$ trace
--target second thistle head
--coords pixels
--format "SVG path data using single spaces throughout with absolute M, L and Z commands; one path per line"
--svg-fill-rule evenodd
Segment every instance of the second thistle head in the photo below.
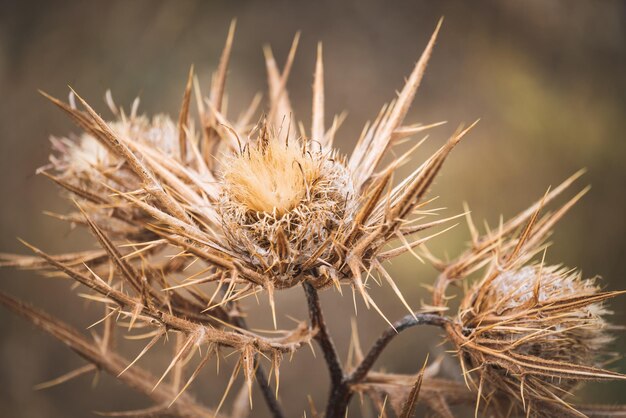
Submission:
M 619 374 L 597 368 L 607 359 L 606 345 L 613 339 L 607 334 L 607 323 L 602 316 L 608 313 L 602 303 L 616 293 L 602 292 L 593 279 L 582 280 L 581 274 L 555 266 L 531 265 L 502 272 L 490 274 L 469 291 L 462 302 L 453 339 L 458 347 L 464 368 L 471 377 L 477 371 L 478 377 L 476 383 L 480 395 L 490 399 L 490 404 L 500 411 L 525 411 L 528 416 L 554 417 L 559 416 L 576 416 L 575 410 L 562 400 L 580 381 L 622 378 Z

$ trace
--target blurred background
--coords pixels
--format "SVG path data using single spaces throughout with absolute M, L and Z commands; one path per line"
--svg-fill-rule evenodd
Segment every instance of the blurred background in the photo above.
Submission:
M 146 1 L 2 1 L 0 7 L 0 252 L 28 253 L 15 239 L 21 237 L 52 253 L 93 246 L 90 236 L 42 214 L 46 210 L 61 212 L 70 207 L 53 184 L 33 172 L 48 161 L 50 135 L 64 135 L 77 130 L 67 118 L 37 93 L 38 88 L 65 99 L 70 84 L 99 111 L 109 116 L 103 97 L 107 88 L 126 109 L 137 95 L 141 98 L 140 111 L 177 114 L 189 66 L 194 64 L 206 93 L 232 18 L 238 21 L 227 87 L 231 114 L 237 114 L 266 83 L 262 46 L 269 43 L 282 63 L 296 31 L 303 33 L 288 87 L 297 117 L 308 125 L 316 42 L 323 41 L 326 79 L 327 118 L 346 109 L 349 115 L 338 136 L 338 148 L 349 154 L 364 124 L 401 88 L 441 15 L 446 18 L 425 77 L 407 121 L 429 123 L 445 120 L 449 123 L 432 131 L 418 158 L 426 158 L 459 124 L 482 120 L 449 159 L 431 193 L 440 197 L 435 204 L 446 216 L 462 212 L 462 201 L 467 201 L 478 224 L 496 225 L 501 214 L 507 219 L 584 166 L 589 171 L 561 202 L 589 183 L 592 189 L 559 225 L 547 255 L 548 261 L 582 269 L 585 276 L 599 275 L 608 289 L 625 289 L 626 137 L 626 1 L 483 1 L 479 2 L 323 1 L 312 2 Z M 0 417 L 85 417 L 97 412 L 146 407 L 149 402 L 107 376 L 85 376 L 49 390 L 35 391 L 32 386 L 83 365 L 83 361 L 59 343 L 0 307 Z M 38 277 L 32 273 L 0 270 L 0 288 L 33 303 L 85 330 L 101 313 L 72 293 L 69 281 Z M 303 416 L 309 393 L 320 408 L 324 403 L 329 380 L 318 349 L 316 361 L 307 348 L 282 365 L 280 396 L 289 416 Z M 433 356 L 444 352 L 437 330 L 412 328 L 394 341 L 377 366 L 390 372 L 415 373 L 429 351 Z M 429 298 L 423 286 L 433 283 L 436 272 L 408 256 L 395 262 L 390 271 L 414 308 Z M 347 354 L 353 308 L 351 297 L 342 298 L 330 291 L 322 294 L 327 318 L 341 354 Z M 215 406 L 229 380 L 227 366 L 218 375 L 207 369 L 192 390 L 196 396 Z M 623 402 L 624 383 L 600 383 L 587 385 L 579 395 L 588 402 Z M 287 314 L 305 319 L 305 300 L 299 288 L 279 295 L 279 326 L 292 326 Z M 432 252 L 443 257 L 458 254 L 468 238 L 467 228 L 462 225 L 433 241 Z M 386 326 L 382 319 L 359 304 L 360 341 L 366 348 Z M 374 296 L 390 319 L 406 314 L 389 288 L 374 289 Z M 161 375 L 169 350 L 155 350 L 142 364 Z M 626 299 L 622 297 L 611 302 L 614 323 L 626 325 Z M 250 305 L 257 326 L 267 326 L 270 320 L 265 306 Z M 456 358 L 443 362 L 443 375 L 456 376 Z M 261 398 L 255 395 L 254 417 L 268 416 Z M 142 347 L 122 340 L 120 345 L 129 358 Z M 624 353 L 626 338 L 617 338 L 614 351 Z M 626 372 L 626 361 L 621 360 L 610 367 Z M 351 408 L 352 417 L 361 415 L 357 400 Z

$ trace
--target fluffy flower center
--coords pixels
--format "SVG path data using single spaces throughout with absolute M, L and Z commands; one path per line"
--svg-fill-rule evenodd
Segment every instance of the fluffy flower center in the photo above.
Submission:
M 270 140 L 265 143 L 261 143 L 258 147 L 248 148 L 239 155 L 228 161 L 224 171 L 224 182 L 232 199 L 237 201 L 251 211 L 269 213 L 274 213 L 280 217 L 295 208 L 307 195 L 321 175 L 321 167 L 311 156 L 305 153 L 297 143 L 281 144 L 276 140 Z

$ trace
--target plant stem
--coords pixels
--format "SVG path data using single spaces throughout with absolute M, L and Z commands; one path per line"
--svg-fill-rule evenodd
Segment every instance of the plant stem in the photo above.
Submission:
M 284 418 L 285 416 L 281 408 L 281 406 L 274 392 L 270 386 L 264 370 L 262 366 L 258 363 L 258 357 L 255 361 L 256 367 L 255 376 L 265 401 L 269 410 L 274 418 Z
M 348 376 L 346 380 L 348 384 L 354 384 L 360 382 L 367 374 L 375 362 L 382 353 L 391 340 L 401 332 L 408 328 L 419 325 L 430 325 L 442 327 L 450 321 L 446 318 L 438 314 L 430 313 L 416 313 L 407 315 L 394 323 L 393 328 L 389 328 L 383 332 L 381 336 L 377 339 L 367 354 L 353 372 Z
M 309 283 L 305 281 L 303 286 L 307 299 L 311 324 L 312 328 L 317 328 L 315 339 L 322 349 L 326 363 L 330 373 L 331 385 L 326 411 L 325 418 L 344 418 L 352 395 L 351 386 L 359 382 L 366 377 L 369 371 L 385 348 L 394 337 L 404 330 L 419 325 L 432 325 L 442 327 L 450 320 L 436 313 L 416 313 L 407 315 L 394 323 L 392 328 L 387 329 L 377 340 L 364 358 L 351 374 L 345 375 L 333 342 L 325 323 L 318 294 L 315 288 Z
M 318 329 L 314 338 L 320 346 L 323 352 L 326 363 L 329 370 L 331 381 L 331 387 L 325 417 L 328 418 L 343 418 L 346 410 L 350 392 L 349 388 L 345 382 L 345 375 L 332 339 L 325 323 L 317 290 L 308 282 L 304 281 L 303 286 L 307 299 L 309 311 L 309 315 L 312 327 Z
M 343 418 L 345 414 L 352 395 L 351 386 L 359 382 L 364 379 L 378 358 L 392 339 L 404 330 L 419 325 L 432 325 L 442 327 L 450 320 L 438 314 L 428 313 L 415 313 L 407 315 L 394 323 L 393 326 L 384 331 L 381 335 L 375 342 L 365 357 L 352 373 L 345 377 L 343 381 L 337 397 L 333 401 L 337 403 L 333 407 L 337 412 L 332 418 Z M 331 418 L 329 414 L 326 418 Z

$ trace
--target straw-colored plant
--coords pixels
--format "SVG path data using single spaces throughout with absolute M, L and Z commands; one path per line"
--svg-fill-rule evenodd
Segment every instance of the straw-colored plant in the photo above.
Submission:
M 206 99 L 191 69 L 177 122 L 164 115 L 152 117 L 138 115 L 136 102 L 128 114 L 106 96 L 114 121 L 107 122 L 73 90 L 68 104 L 44 94 L 84 131 L 75 138 L 53 139 L 54 154 L 40 172 L 62 187 L 78 209 L 60 218 L 90 229 L 101 249 L 53 256 L 27 243 L 36 256 L 3 255 L 3 264 L 61 274 L 81 284 L 81 296 L 102 304 L 105 312 L 93 341 L 60 320 L 2 293 L 0 302 L 60 340 L 88 361 L 87 365 L 49 383 L 56 384 L 95 370 L 105 371 L 155 401 L 149 409 L 127 413 L 136 416 L 248 416 L 255 382 L 274 417 L 297 416 L 304 410 L 283 412 L 279 394 L 280 361 L 315 341 L 319 345 L 330 374 L 329 397 L 325 413 L 308 412 L 314 416 L 344 417 L 353 394 L 368 396 L 382 415 L 412 416 L 419 401 L 437 416 L 451 417 L 454 405 L 475 405 L 476 414 L 490 417 L 523 416 L 613 416 L 624 413 L 623 407 L 592 407 L 571 403 L 570 391 L 586 380 L 626 379 L 622 374 L 602 369 L 611 339 L 604 301 L 621 293 L 601 291 L 595 280 L 585 280 L 575 271 L 545 264 L 540 257 L 552 227 L 585 191 L 554 212 L 541 215 L 543 208 L 575 181 L 578 173 L 514 218 L 480 236 L 466 211 L 473 241 L 466 252 L 447 262 L 436 259 L 424 242 L 447 229 L 425 236 L 423 231 L 444 226 L 453 218 L 425 222 L 423 214 L 431 214 L 425 196 L 448 154 L 471 128 L 461 129 L 405 179 L 393 179 L 400 165 L 408 164 L 419 143 L 404 154 L 385 159 L 393 147 L 436 125 L 404 124 L 404 120 L 425 71 L 439 29 L 439 25 L 401 91 L 365 128 L 349 158 L 332 147 L 342 116 L 336 117 L 329 128 L 325 122 L 322 50 L 319 45 L 314 79 L 311 128 L 295 122 L 286 87 L 298 41 L 296 36 L 284 68 L 280 71 L 269 49 L 265 49 L 270 99 L 264 115 L 257 116 L 258 96 L 237 121 L 227 117 L 224 104 L 225 83 L 234 30 L 233 24 Z M 392 324 L 366 353 L 362 351 L 355 331 L 348 362 L 342 363 L 326 324 L 317 292 L 349 289 L 387 320 L 368 292 L 368 279 L 388 283 L 410 314 Z M 436 363 L 410 376 L 372 371 L 376 360 L 396 334 L 421 323 L 441 327 L 459 359 L 465 383 L 438 377 Z M 302 287 L 310 317 L 293 328 L 269 334 L 248 329 L 242 300 L 253 295 L 267 301 L 276 320 L 275 292 L 297 286 Z M 428 259 L 441 273 L 434 283 L 431 303 L 414 312 L 385 268 L 387 262 L 406 252 Z M 221 402 L 209 409 L 185 391 L 207 363 L 226 354 L 238 357 Z M 159 378 L 135 363 L 167 335 L 176 335 L 175 352 Z M 148 342 L 131 362 L 116 352 L 113 335 L 121 329 L 128 333 L 137 328 Z M 466 289 L 457 314 L 450 314 L 446 291 L 451 283 Z M 230 409 L 223 405 L 239 373 L 246 382 Z M 200 120 L 189 117 L 193 91 Z M 351 309 L 353 298 L 346 298 L 346 309 Z M 276 383 L 268 381 L 267 367 Z

